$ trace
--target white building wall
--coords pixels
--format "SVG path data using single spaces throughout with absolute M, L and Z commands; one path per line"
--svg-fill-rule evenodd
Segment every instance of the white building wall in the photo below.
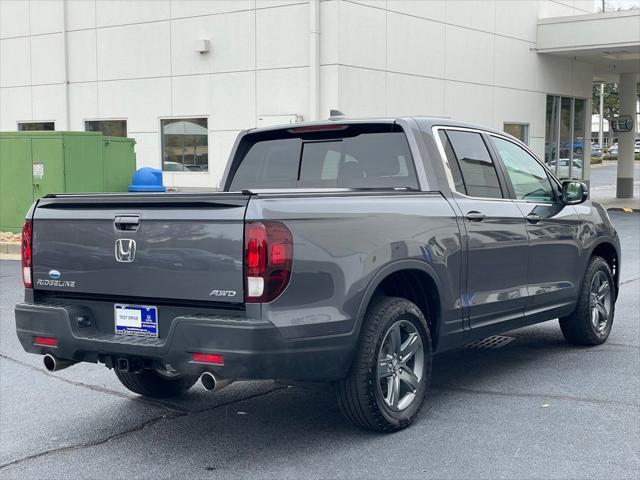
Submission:
M 182 186 L 216 186 L 237 132 L 255 126 L 259 115 L 297 114 L 309 120 L 309 3 L 305 0 L 96 0 L 5 0 L 0 0 L 0 130 L 16 130 L 18 121 L 55 121 L 58 130 L 67 128 L 82 131 L 86 119 L 126 118 L 129 136 L 136 138 L 137 164 L 160 167 L 160 118 L 182 116 L 207 116 L 209 132 L 209 173 L 179 172 L 165 173 L 166 184 Z M 335 107 L 352 116 L 421 114 L 452 117 L 502 128 L 504 120 L 530 123 L 531 146 L 541 155 L 544 141 L 544 105 L 547 92 L 591 98 L 590 66 L 534 52 L 537 18 L 592 12 L 593 1 L 510 0 L 489 1 L 427 0 L 327 0 L 321 2 L 320 109 L 323 118 Z M 203 55 L 193 51 L 194 41 L 203 38 L 210 40 L 211 51 Z M 65 75 L 68 80 L 68 102 L 65 98 Z M 65 22 L 67 69 L 65 64 Z
M 591 98 L 592 72 L 589 65 L 556 57 L 540 55 L 535 52 L 537 19 L 551 16 L 579 15 L 593 12 L 593 1 L 509 0 L 431 0 L 426 2 L 402 0 L 364 1 L 329 1 L 337 12 L 332 15 L 339 18 L 337 67 L 339 80 L 334 102 L 342 110 L 352 116 L 375 115 L 435 115 L 482 124 L 502 129 L 505 122 L 529 123 L 530 146 L 542 157 L 544 151 L 546 93 Z

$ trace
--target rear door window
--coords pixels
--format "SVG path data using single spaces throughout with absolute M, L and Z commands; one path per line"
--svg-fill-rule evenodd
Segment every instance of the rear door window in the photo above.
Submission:
M 459 165 L 453 150 L 451 143 L 448 138 L 447 134 L 444 130 L 440 130 L 439 134 L 444 150 L 447 162 L 453 178 L 455 188 L 457 192 L 466 194 L 466 188 L 463 181 Z
M 369 131 L 361 126 L 351 126 L 333 133 L 323 131 L 316 135 L 306 133 L 299 138 L 270 139 L 257 142 L 251 145 L 234 174 L 229 190 L 276 188 L 401 188 L 418 189 L 418 183 L 406 135 L 396 126 L 384 125 L 385 131 Z
M 481 134 L 474 132 L 454 130 L 447 130 L 447 135 L 457 162 L 463 184 L 467 195 L 474 197 L 489 198 L 503 198 L 503 194 L 495 167 Z

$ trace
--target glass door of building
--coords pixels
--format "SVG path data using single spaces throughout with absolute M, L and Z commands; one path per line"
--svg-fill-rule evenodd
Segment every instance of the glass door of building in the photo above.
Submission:
M 585 128 L 586 100 L 584 99 L 547 95 L 546 109 L 545 142 L 545 161 L 559 179 L 573 179 L 582 180 L 584 175 L 585 149 L 591 147 L 585 143 Z

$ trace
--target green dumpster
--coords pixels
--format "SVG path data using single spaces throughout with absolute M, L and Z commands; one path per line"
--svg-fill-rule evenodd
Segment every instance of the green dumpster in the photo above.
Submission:
M 133 139 L 116 137 L 105 137 L 99 132 L 65 132 L 47 131 L 37 132 L 0 132 L 0 231 L 20 232 L 26 212 L 34 200 L 48 193 L 81 192 L 126 192 L 136 165 Z
M 134 150 L 135 140 L 121 137 L 104 137 L 103 162 L 104 191 L 109 192 L 126 192 L 131 182 L 132 176 L 136 168 L 136 160 Z

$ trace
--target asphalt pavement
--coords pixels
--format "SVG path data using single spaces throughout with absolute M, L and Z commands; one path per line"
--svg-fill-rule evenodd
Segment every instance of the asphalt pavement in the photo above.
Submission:
M 566 344 L 556 321 L 507 333 L 514 341 L 497 350 L 459 349 L 435 357 L 433 391 L 415 425 L 391 436 L 364 432 L 346 423 L 339 414 L 331 390 L 284 386 L 269 382 L 238 382 L 217 393 L 207 393 L 196 385 L 182 399 L 158 402 L 145 400 L 126 391 L 106 367 L 84 363 L 53 374 L 43 370 L 40 357 L 24 353 L 14 333 L 13 305 L 23 297 L 18 262 L 0 261 L 0 478 L 88 479 L 93 478 L 200 478 L 207 479 L 246 478 L 638 478 L 640 474 L 640 213 L 610 212 L 623 244 L 622 285 L 612 333 L 606 345 L 584 349 Z

